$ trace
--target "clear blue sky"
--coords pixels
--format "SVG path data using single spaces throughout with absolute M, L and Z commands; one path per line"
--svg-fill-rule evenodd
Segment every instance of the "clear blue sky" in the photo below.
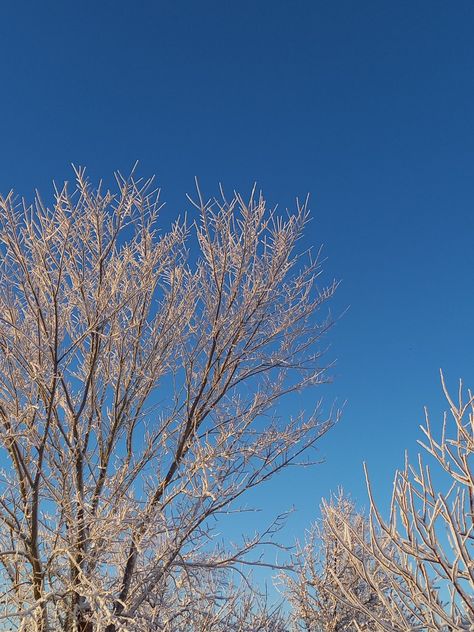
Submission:
M 143 175 L 156 173 L 170 215 L 183 210 L 197 174 L 206 193 L 217 192 L 217 183 L 247 191 L 256 179 L 271 202 L 289 206 L 296 195 L 312 194 L 313 221 L 306 245 L 325 243 L 327 277 L 343 279 L 333 311 L 351 308 L 332 333 L 328 359 L 338 358 L 333 386 L 311 395 L 348 401 L 341 424 L 321 442 L 319 454 L 327 463 L 311 470 L 283 475 L 256 498 L 268 515 L 295 504 L 299 511 L 291 520 L 291 533 L 299 533 L 315 514 L 321 497 L 341 484 L 363 503 L 362 461 L 367 459 L 378 493 L 390 492 L 393 471 L 402 461 L 405 446 L 414 454 L 425 403 L 438 421 L 442 410 L 438 371 L 442 366 L 451 385 L 461 376 L 474 387 L 473 357 L 474 123 L 474 3 L 470 0 L 366 0 L 150 1 L 1 2 L 0 191 L 12 188 L 30 198 L 35 187 L 49 191 L 51 180 L 70 178 L 70 162 L 87 166 L 92 179 L 110 175 L 115 168 L 125 171 L 139 158 Z

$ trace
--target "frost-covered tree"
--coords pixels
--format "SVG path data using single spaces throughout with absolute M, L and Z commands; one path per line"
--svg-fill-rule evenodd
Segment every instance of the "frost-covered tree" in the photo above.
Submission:
M 437 631 L 442 632 L 468 630 L 474 630 L 474 402 L 471 392 L 465 397 L 460 383 L 457 403 L 452 399 L 443 381 L 443 387 L 450 409 L 449 415 L 445 415 L 439 439 L 433 429 L 427 412 L 425 422 L 421 428 L 425 438 L 420 443 L 432 463 L 426 462 L 420 455 L 416 466 L 411 465 L 407 457 L 404 468 L 395 475 L 390 515 L 386 520 L 375 503 L 369 483 L 370 508 L 369 537 L 359 538 L 359 527 L 349 519 L 344 520 L 344 527 L 340 528 L 340 514 L 328 505 L 327 523 L 332 534 L 349 559 L 358 579 L 371 587 L 382 604 L 382 610 L 372 608 L 352 585 L 342 581 L 338 584 L 345 602 L 371 619 L 377 630 L 391 632 Z
M 296 254 L 295 248 L 309 217 L 305 203 L 284 218 L 267 209 L 261 194 L 209 202 L 197 194 L 195 223 L 177 219 L 168 229 L 161 223 L 160 204 L 151 183 L 117 177 L 117 194 L 92 187 L 79 169 L 75 188 L 58 188 L 49 207 L 38 196 L 32 208 L 16 200 L 13 194 L 0 199 L 0 614 L 12 629 L 39 632 L 117 632 L 121 630 L 178 629 L 165 622 L 195 610 L 200 591 L 196 568 L 201 568 L 203 586 L 216 582 L 215 570 L 238 568 L 242 561 L 248 564 L 262 537 L 258 535 L 233 546 L 214 546 L 214 519 L 237 505 L 240 496 L 299 458 L 333 424 L 317 411 L 285 418 L 277 412 L 281 396 L 317 385 L 326 379 L 317 342 L 331 323 L 314 315 L 332 295 L 336 286 L 318 287 L 319 261 Z M 244 630 L 250 615 L 246 599 L 235 600 L 224 592 L 201 617 L 227 612 L 229 629 Z
M 376 589 L 359 574 L 352 558 L 355 554 L 362 558 L 375 575 L 383 573 L 379 565 L 366 549 L 366 544 L 370 535 L 368 520 L 362 513 L 358 512 L 353 501 L 340 490 L 335 496 L 321 505 L 321 518 L 309 529 L 304 545 L 298 548 L 292 571 L 281 576 L 286 589 L 286 595 L 291 607 L 291 618 L 294 629 L 310 632 L 347 632 L 355 630 L 377 630 L 372 617 L 348 600 L 346 592 L 357 597 L 357 602 L 372 612 L 378 611 L 380 617 L 385 618 L 384 607 Z M 342 531 L 348 529 L 347 541 L 341 542 Z
M 163 591 L 159 596 L 155 593 L 148 601 L 149 610 L 146 614 L 146 631 L 153 632 L 289 632 L 287 618 L 283 616 L 280 605 L 271 606 L 266 598 L 260 594 L 254 586 L 245 582 L 238 584 L 229 582 L 229 574 L 225 571 L 196 568 L 167 585 L 163 584 Z

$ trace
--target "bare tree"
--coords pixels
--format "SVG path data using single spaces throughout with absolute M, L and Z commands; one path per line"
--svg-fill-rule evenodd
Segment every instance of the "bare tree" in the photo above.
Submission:
M 328 525 L 332 533 L 349 556 L 359 578 L 368 584 L 376 593 L 383 606 L 382 613 L 369 607 L 355 590 L 342 582 L 337 583 L 343 599 L 350 605 L 371 618 L 379 630 L 394 632 L 474 630 L 474 420 L 473 397 L 469 391 L 466 402 L 460 385 L 457 404 L 450 396 L 442 379 L 444 392 L 450 407 L 450 417 L 445 415 L 440 440 L 435 437 L 427 412 L 425 424 L 421 428 L 426 438 L 420 444 L 434 460 L 435 471 L 419 456 L 417 466 L 413 466 L 406 460 L 404 469 L 396 474 L 389 518 L 385 520 L 377 507 L 367 478 L 371 506 L 369 539 L 360 538 L 355 526 L 347 519 L 342 530 L 338 524 L 340 517 L 329 505 Z
M 288 632 L 288 624 L 279 605 L 271 606 L 265 596 L 260 594 L 254 585 L 248 583 L 248 578 L 238 584 L 233 583 L 225 570 L 194 568 L 172 584 L 162 585 L 165 590 L 158 598 L 156 594 L 150 599 L 147 617 L 147 630 L 154 632 L 162 631 L 167 632 L 248 632 Z
M 57 189 L 50 208 L 38 196 L 32 208 L 17 202 L 12 194 L 0 199 L 0 404 L 1 439 L 0 522 L 1 605 L 11 629 L 35 632 L 149 630 L 158 603 L 162 620 L 176 610 L 177 583 L 200 569 L 230 569 L 252 561 L 252 551 L 267 538 L 260 535 L 224 550 L 213 546 L 213 519 L 235 507 L 240 496 L 296 461 L 334 422 L 322 419 L 319 410 L 282 420 L 276 408 L 281 397 L 325 381 L 317 343 L 331 321 L 315 322 L 315 312 L 333 295 L 335 284 L 318 289 L 319 262 L 295 254 L 295 246 L 309 217 L 305 203 L 283 219 L 267 209 L 261 194 L 207 202 L 198 194 L 196 223 L 177 220 L 166 232 L 158 229 L 160 203 L 151 183 L 117 177 L 118 195 L 90 186 L 82 170 L 77 170 L 77 187 Z
M 370 567 L 373 574 L 380 575 L 380 566 L 373 557 L 369 555 L 366 545 L 370 536 L 368 520 L 362 513 L 358 512 L 352 500 L 339 490 L 337 494 L 321 505 L 321 518 L 309 529 L 304 545 L 298 548 L 292 571 L 281 575 L 291 609 L 291 617 L 294 629 L 310 632 L 346 632 L 356 630 L 377 630 L 372 617 L 347 599 L 346 592 L 356 596 L 357 604 L 363 604 L 365 608 L 371 612 L 377 611 L 379 617 L 386 619 L 382 602 L 376 590 L 359 574 L 353 560 L 354 554 L 365 561 L 366 566 Z M 349 542 L 340 543 L 341 533 L 347 526 L 351 527 L 348 536 Z

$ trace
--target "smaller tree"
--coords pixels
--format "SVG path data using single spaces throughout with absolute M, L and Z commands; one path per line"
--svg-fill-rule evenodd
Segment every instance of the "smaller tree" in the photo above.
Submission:
M 148 598 L 144 615 L 145 622 L 147 632 L 233 632 L 288 632 L 286 617 L 282 614 L 280 604 L 270 604 L 248 576 L 236 580 L 233 573 L 225 568 L 218 569 L 209 567 L 204 558 L 202 566 L 197 563 L 188 566 L 187 570 L 176 575 L 173 582 L 163 586 L 159 592 L 151 593 Z
M 296 573 L 286 575 L 283 580 L 287 586 L 287 595 L 292 608 L 292 619 L 295 628 L 314 632 L 340 632 L 352 630 L 375 630 L 371 617 L 362 609 L 357 607 L 346 597 L 346 593 L 357 595 L 357 603 L 363 604 L 366 610 L 378 610 L 381 617 L 383 606 L 377 592 L 357 571 L 353 559 L 353 552 L 365 560 L 366 564 L 372 568 L 374 573 L 380 572 L 379 566 L 368 552 L 366 546 L 369 536 L 369 523 L 362 513 L 357 512 L 353 502 L 340 489 L 337 494 L 321 506 L 321 518 L 312 527 L 308 533 L 306 541 L 297 554 L 295 562 Z M 350 548 L 345 540 L 341 541 L 340 532 L 349 527 L 347 535 L 350 541 Z
M 406 457 L 404 469 L 396 473 L 389 518 L 385 521 L 374 500 L 368 476 L 367 481 L 370 501 L 369 537 L 360 537 L 360 527 L 330 504 L 323 505 L 326 528 L 350 560 L 350 565 L 358 580 L 351 583 L 340 580 L 336 583 L 346 603 L 371 619 L 378 630 L 396 632 L 474 630 L 474 400 L 470 391 L 466 402 L 461 383 L 457 403 L 450 396 L 442 378 L 443 389 L 450 408 L 450 416 L 445 415 L 440 439 L 435 438 L 427 412 L 425 424 L 421 427 L 426 439 L 419 444 L 435 460 L 436 472 L 419 456 L 417 466 L 411 465 Z M 365 595 L 357 589 L 360 581 L 365 582 L 376 594 L 383 609 L 369 607 Z M 339 527 L 342 516 L 344 525 Z

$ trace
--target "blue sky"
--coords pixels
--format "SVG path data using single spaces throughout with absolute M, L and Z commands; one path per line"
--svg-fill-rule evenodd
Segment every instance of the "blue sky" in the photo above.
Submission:
M 330 336 L 329 360 L 337 358 L 334 385 L 307 396 L 302 403 L 308 409 L 316 398 L 347 400 L 342 422 L 321 442 L 318 456 L 327 462 L 311 470 L 287 472 L 255 498 L 269 516 L 294 504 L 299 511 L 290 519 L 288 535 L 299 534 L 314 516 L 321 497 L 341 484 L 361 503 L 365 502 L 361 463 L 367 459 L 377 493 L 383 501 L 390 491 L 393 474 L 407 447 L 414 455 L 425 403 L 431 408 L 433 420 L 440 421 L 443 408 L 438 371 L 442 367 L 451 386 L 461 377 L 474 387 L 472 326 L 474 154 L 474 3 L 470 0 L 443 2 L 437 0 L 289 1 L 146 1 L 18 2 L 1 5 L 0 191 L 12 189 L 31 199 L 34 188 L 49 190 L 52 179 L 71 178 L 70 162 L 87 166 L 91 178 L 108 177 L 116 168 L 126 172 L 138 158 L 143 175 L 156 174 L 171 217 L 187 208 L 185 194 L 192 191 L 195 175 L 206 193 L 216 193 L 218 184 L 248 192 L 255 179 L 271 203 L 292 207 L 294 198 L 310 192 L 314 219 L 305 239 L 305 246 L 325 244 L 327 278 L 343 279 L 333 309 L 336 314 L 351 306 Z

